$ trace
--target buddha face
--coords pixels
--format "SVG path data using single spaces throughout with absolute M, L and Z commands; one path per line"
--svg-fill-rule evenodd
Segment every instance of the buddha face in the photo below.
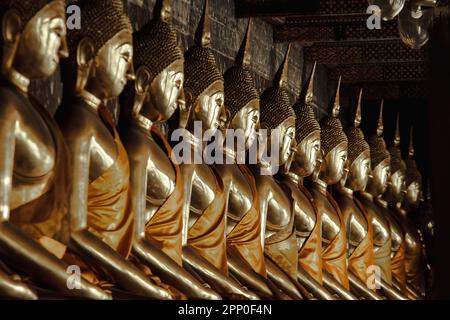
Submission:
M 259 100 L 254 99 L 241 109 L 234 117 L 231 122 L 231 128 L 235 130 L 242 130 L 244 133 L 245 143 L 245 147 L 247 151 L 255 140 L 259 123 L 260 114 L 259 109 Z
M 372 174 L 370 182 L 374 193 L 377 195 L 384 193 L 386 191 L 388 184 L 388 180 L 390 173 L 390 161 L 389 159 L 385 159 L 380 163 L 372 170 Z
M 282 166 L 286 164 L 293 154 L 293 149 L 295 138 L 295 118 L 289 117 L 281 123 L 277 128 L 279 131 L 278 141 L 280 149 L 279 160 L 279 166 Z
M 421 192 L 420 184 L 416 181 L 414 181 L 407 186 L 406 191 L 405 198 L 408 204 L 413 206 L 416 207 L 419 205 Z
M 164 121 L 169 119 L 175 112 L 178 106 L 178 102 L 182 89 L 184 78 L 183 60 L 180 59 L 172 63 L 159 74 L 152 82 L 142 108 L 142 113 L 154 121 Z
M 364 190 L 366 187 L 369 179 L 371 163 L 370 154 L 368 151 L 365 151 L 359 155 L 353 162 L 350 166 L 348 175 L 347 180 L 347 186 L 354 191 Z
M 397 170 L 396 172 L 392 174 L 388 180 L 388 183 L 389 189 L 396 201 L 401 201 L 403 194 L 405 190 L 405 174 L 403 170 Z
M 336 183 L 340 181 L 344 173 L 345 166 L 347 159 L 347 152 L 348 142 L 342 142 L 334 148 L 324 157 L 323 162 L 321 168 L 320 179 L 324 181 L 326 184 L 331 185 Z
M 95 58 L 95 77 L 88 82 L 87 86 L 88 90 L 101 99 L 107 99 L 119 96 L 126 84 L 128 80 L 134 78 L 134 73 L 132 63 L 133 52 L 132 41 L 132 36 L 129 31 L 123 30 L 110 39 L 98 52 Z
M 195 102 L 193 108 L 194 116 L 194 120 L 201 121 L 203 130 L 214 129 L 218 129 L 220 126 L 220 118 L 223 110 L 224 104 L 224 90 L 223 81 L 216 81 L 205 90 L 202 93 Z
M 53 1 L 46 6 L 35 15 L 25 26 L 20 36 L 15 57 L 13 64 L 14 69 L 28 78 L 32 79 L 43 78 L 50 76 L 54 73 L 59 64 L 61 57 L 68 57 L 68 51 L 66 37 L 66 19 L 64 2 L 60 1 Z
M 316 167 L 321 145 L 320 136 L 320 131 L 315 131 L 310 134 L 299 143 L 297 144 L 296 151 L 294 158 L 294 162 L 298 169 L 299 173 L 302 177 L 306 177 L 311 175 Z

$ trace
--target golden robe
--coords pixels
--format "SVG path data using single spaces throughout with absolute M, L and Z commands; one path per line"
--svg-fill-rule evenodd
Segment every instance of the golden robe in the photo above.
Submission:
M 227 275 L 228 275 L 228 271 L 226 249 L 226 198 L 224 192 L 223 182 L 219 175 L 211 165 L 210 168 L 215 175 L 217 184 L 215 192 L 216 196 L 210 204 L 204 211 L 194 224 L 188 231 L 188 237 L 187 244 L 192 247 L 203 257 Z
M 134 216 L 132 208 L 130 186 L 130 171 L 127 153 L 120 140 L 118 133 L 112 123 L 111 117 L 106 109 L 100 107 L 99 112 L 102 117 L 110 126 L 113 131 L 114 139 L 118 153 L 117 158 L 113 165 L 100 176 L 90 183 L 88 189 L 87 213 L 88 230 L 106 243 L 121 255 L 126 258 L 130 255 L 133 238 L 134 226 Z
M 400 290 L 404 293 L 407 294 L 406 287 L 406 282 L 405 259 L 405 243 L 404 240 L 399 248 L 395 253 L 391 259 L 392 276 L 396 279 L 400 286 Z
M 305 187 L 301 185 L 296 185 L 291 182 L 285 182 L 285 186 L 289 188 L 289 192 L 293 193 L 296 188 L 303 192 L 310 202 L 315 211 L 316 221 L 315 226 L 301 248 L 299 248 L 297 254 L 298 264 L 312 276 L 317 282 L 321 284 L 323 283 L 322 274 L 322 259 L 321 255 L 322 247 L 322 240 L 321 217 L 314 203 L 313 197 Z
M 268 256 L 285 272 L 293 279 L 297 279 L 297 266 L 298 260 L 297 243 L 294 225 L 294 214 L 292 209 L 290 221 L 286 227 L 280 228 L 266 224 L 266 229 L 275 233 L 265 239 L 265 251 Z
M 331 195 L 327 191 L 327 198 L 334 208 L 339 217 L 340 221 L 340 231 L 330 243 L 327 247 L 322 250 L 322 259 L 323 269 L 329 273 L 344 287 L 349 291 L 349 282 L 348 278 L 347 265 L 346 254 L 347 246 L 346 229 L 343 217 L 339 207 Z
M 379 246 L 374 242 L 374 264 L 380 268 L 381 277 L 387 284 L 392 285 L 391 259 L 391 242 L 390 229 L 389 232 L 389 237 L 386 242 Z M 373 230 L 373 224 L 375 212 L 372 212 L 372 210 L 376 210 L 376 205 L 372 202 L 364 197 L 360 197 L 359 199 L 363 207 L 367 213 L 371 220 L 369 220 Z
M 348 262 L 349 263 L 348 268 L 361 280 L 366 284 L 369 276 L 367 272 L 368 268 L 375 263 L 374 257 L 373 242 L 373 227 L 371 222 L 372 218 L 359 201 L 354 197 L 353 200 L 359 209 L 364 215 L 366 219 L 367 223 L 367 233 L 366 235 L 354 250 L 350 256 Z
M 253 202 L 251 207 L 249 210 L 234 227 L 231 232 L 227 236 L 227 245 L 236 249 L 242 259 L 246 261 L 252 268 L 256 272 L 264 277 L 267 277 L 264 256 L 264 251 L 261 244 L 261 217 L 259 205 L 259 197 L 257 191 L 255 179 L 249 169 L 244 165 L 238 164 L 239 168 L 250 184 L 252 190 Z
M 55 166 L 53 172 L 51 172 L 51 183 L 46 192 L 39 197 L 27 203 L 13 209 L 10 213 L 10 221 L 16 225 L 35 240 L 44 245 L 48 249 L 54 248 L 55 254 L 61 256 L 60 246 L 51 239 L 58 237 L 68 237 L 60 234 L 63 224 L 63 220 L 67 214 L 69 182 L 69 153 L 63 137 L 57 125 L 47 110 L 40 105 L 33 97 L 29 97 L 30 101 L 26 101 L 24 96 L 15 88 L 10 86 L 9 89 L 26 104 L 31 103 L 35 108 L 46 124 L 54 141 L 55 149 Z M 36 179 L 20 176 L 13 172 L 13 179 L 19 179 L 23 180 L 30 179 L 30 183 Z
M 157 210 L 152 217 L 146 224 L 145 231 L 146 238 L 154 244 L 181 266 L 182 264 L 182 249 L 183 205 L 184 196 L 183 187 L 183 181 L 181 180 L 180 167 L 173 163 L 172 164 L 175 170 L 176 177 L 175 184 L 175 188 L 173 192 Z M 154 126 L 152 126 L 152 133 L 156 141 L 160 143 L 165 149 L 167 155 L 171 154 L 172 150 L 163 134 Z M 150 202 L 149 197 L 146 202 Z

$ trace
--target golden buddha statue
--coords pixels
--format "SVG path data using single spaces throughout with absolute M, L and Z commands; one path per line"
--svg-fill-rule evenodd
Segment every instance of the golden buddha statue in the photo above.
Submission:
M 353 126 L 350 126 L 346 131 L 348 142 L 348 159 L 346 172 L 340 181 L 336 186 L 335 199 L 341 210 L 347 231 L 347 239 L 348 247 L 347 251 L 348 261 L 348 273 L 352 291 L 359 295 L 369 299 L 379 300 L 383 298 L 366 287 L 369 277 L 368 270 L 374 263 L 373 234 L 372 219 L 359 201 L 352 193 L 365 190 L 369 178 L 370 168 L 370 148 L 359 125 L 361 120 L 362 89 L 361 89 L 356 110 Z
M 246 34 L 236 57 L 235 65 L 224 73 L 225 106 L 223 116 L 225 129 L 233 129 L 236 134 L 242 134 L 242 136 L 225 136 L 223 152 L 224 156 L 224 163 L 214 165 L 224 183 L 227 200 L 226 210 L 227 214 L 226 234 L 228 266 L 232 274 L 245 286 L 263 298 L 274 296 L 269 286 L 264 280 L 267 275 L 261 229 L 262 225 L 259 204 L 259 199 L 255 180 L 250 170 L 244 163 L 245 153 L 255 141 L 259 124 L 259 95 L 254 84 L 250 69 L 251 59 L 250 44 L 252 23 L 249 19 Z M 243 139 L 242 143 L 245 148 L 240 149 L 237 143 L 239 138 Z
M 431 268 L 427 261 L 427 252 L 422 233 L 418 227 L 411 221 L 411 217 L 418 209 L 421 201 L 422 187 L 422 176 L 414 159 L 413 127 L 411 128 L 408 155 L 407 159 L 405 159 L 406 169 L 405 186 L 406 190 L 404 198 L 403 205 L 399 211 L 402 215 L 404 226 L 406 230 L 405 269 L 407 283 L 411 285 L 414 290 L 424 296 L 425 294 L 425 281 L 424 277 L 426 271 L 430 272 Z
M 417 284 L 410 287 L 417 287 L 416 291 L 423 296 L 427 296 L 430 292 L 433 286 L 434 278 L 432 265 L 433 249 L 434 225 L 430 185 L 428 180 L 424 197 L 422 187 L 422 176 L 414 159 L 413 130 L 411 127 L 410 145 L 407 158 L 405 162 L 407 166 L 406 177 L 406 192 L 402 208 L 407 214 L 409 225 L 417 230 L 422 244 L 422 255 L 420 271 L 413 267 L 409 268 L 408 253 L 406 255 L 406 274 L 408 283 L 415 283 Z M 417 272 L 412 272 L 408 270 L 417 270 Z M 408 279 L 417 279 L 412 281 Z M 414 276 L 415 273 L 419 276 Z
M 59 0 L 20 0 L 15 1 L 1 1 L 3 46 L 1 71 L 3 79 L 0 90 L 1 101 L 0 130 L 1 156 L 0 161 L 0 255 L 9 266 L 22 274 L 34 283 L 61 294 L 81 298 L 106 299 L 109 295 L 82 279 L 78 282 L 80 290 L 70 290 L 67 285 L 69 275 L 67 271 L 68 265 L 60 260 L 65 250 L 65 246 L 56 240 L 64 239 L 62 232 L 62 222 L 65 215 L 66 199 L 70 175 L 67 158 L 67 150 L 60 132 L 50 115 L 28 92 L 30 80 L 50 77 L 58 67 L 60 59 L 67 57 L 65 1 Z M 19 283 L 8 281 L 8 272 L 1 270 L 0 290 L 8 295 L 28 299 L 36 297 L 33 292 Z
M 293 199 L 294 217 L 294 221 L 298 252 L 297 279 L 308 291 L 314 298 L 330 300 L 334 299 L 333 295 L 324 288 L 322 284 L 321 231 L 321 226 L 320 217 L 311 195 L 307 189 L 303 186 L 303 179 L 311 175 L 315 168 L 320 150 L 320 126 L 316 119 L 312 108 L 314 96 L 314 80 L 316 64 L 314 64 L 311 74 L 302 91 L 298 100 L 293 107 L 296 115 L 295 126 L 296 147 L 289 170 L 283 172 L 280 181 L 286 191 L 287 195 Z
M 72 187 L 69 194 L 70 226 L 70 248 L 93 270 L 101 281 L 112 281 L 118 288 L 136 296 L 163 299 L 173 298 L 168 291 L 153 284 L 147 276 L 127 259 L 130 253 L 134 236 L 134 215 L 130 189 L 130 174 L 129 163 L 126 151 L 121 142 L 109 112 L 103 101 L 118 97 L 124 88 L 128 80 L 134 79 L 133 64 L 132 27 L 123 10 L 123 3 L 119 0 L 90 0 L 80 2 L 82 26 L 79 30 L 73 30 L 68 33 L 70 57 L 63 66 L 62 73 L 65 91 L 62 104 L 55 116 L 69 147 L 69 159 L 72 164 Z
M 417 277 L 416 284 L 422 280 L 419 280 L 422 267 L 421 265 L 422 253 L 422 243 L 417 229 L 411 225 L 407 218 L 407 212 L 401 206 L 406 190 L 405 184 L 406 178 L 406 163 L 403 161 L 400 149 L 400 139 L 399 114 L 397 118 L 394 143 L 390 148 L 392 173 L 389 185 L 380 203 L 388 207 L 391 221 L 391 231 L 402 235 L 402 243 L 399 245 L 400 249 L 393 253 L 392 264 L 398 267 L 398 272 L 393 266 L 393 275 L 397 274 L 396 279 L 401 290 L 413 299 L 417 299 L 420 295 L 416 292 L 417 288 L 415 289 L 408 285 L 406 276 L 407 266 L 410 276 L 410 280 L 413 276 Z M 398 231 L 393 229 L 401 229 Z
M 122 110 L 120 124 L 120 134 L 129 158 L 131 173 L 130 177 L 132 194 L 132 201 L 135 214 L 135 238 L 132 251 L 139 261 L 149 266 L 152 272 L 190 298 L 197 299 L 220 299 L 220 296 L 200 284 L 192 275 L 182 268 L 183 194 L 183 184 L 178 166 L 171 161 L 170 156 L 171 149 L 166 138 L 153 124 L 168 120 L 176 110 L 184 79 L 184 61 L 182 51 L 178 46 L 176 34 L 171 25 L 171 8 L 168 0 L 157 1 L 154 11 L 154 18 L 133 35 L 134 59 L 134 67 L 136 71 L 136 79 L 129 82 L 121 96 Z
M 188 269 L 197 274 L 224 298 L 245 299 L 258 299 L 255 295 L 247 290 L 229 275 L 226 245 L 226 196 L 224 184 L 216 168 L 196 159 L 197 155 L 203 156 L 205 146 L 202 136 L 207 130 L 215 130 L 219 128 L 220 118 L 223 114 L 224 96 L 224 81 L 222 75 L 217 67 L 211 46 L 211 36 L 209 28 L 208 1 L 205 1 L 203 14 L 195 35 L 195 45 L 185 53 L 185 76 L 184 91 L 186 99 L 187 110 L 191 110 L 184 133 L 183 142 L 188 143 L 193 158 L 180 164 L 181 177 L 184 182 L 184 219 L 183 262 Z
M 389 222 L 391 233 L 392 242 L 391 249 L 391 267 L 393 282 L 402 292 L 406 294 L 406 278 L 404 261 L 405 247 L 405 235 L 402 227 L 395 215 L 394 211 L 397 203 L 401 203 L 404 186 L 406 165 L 405 164 L 401 157 L 401 152 L 399 148 L 400 143 L 399 120 L 399 116 L 397 116 L 394 144 L 388 148 L 391 157 L 390 168 L 390 177 L 389 177 L 386 190 L 381 197 L 376 198 L 375 202 L 379 207 L 384 216 Z
M 268 278 L 280 289 L 292 299 L 301 299 L 300 289 L 297 280 L 297 246 L 294 225 L 294 218 L 292 201 L 284 191 L 281 184 L 273 176 L 283 167 L 288 168 L 291 159 L 295 136 L 295 114 L 290 104 L 286 88 L 290 46 L 288 46 L 284 59 L 274 78 L 273 85 L 263 92 L 260 103 L 261 127 L 266 130 L 268 142 L 266 146 L 268 158 L 259 157 L 257 166 L 252 167 L 258 193 L 262 227 L 261 234 L 266 256 L 265 262 Z
M 357 298 L 350 292 L 350 288 L 348 276 L 346 256 L 347 245 L 346 232 L 346 227 L 339 207 L 328 191 L 328 186 L 338 183 L 344 173 L 344 168 L 347 158 L 347 150 L 348 142 L 340 121 L 338 118 L 340 109 L 340 79 L 339 79 L 331 115 L 321 120 L 321 164 L 316 167 L 316 174 L 312 176 L 311 183 L 309 189 L 321 218 L 322 240 L 322 261 L 323 279 L 325 287 L 338 294 L 340 298 L 352 300 Z
M 371 165 L 372 173 L 370 176 L 365 190 L 362 190 L 356 194 L 356 198 L 360 201 L 367 213 L 372 219 L 374 256 L 375 264 L 379 269 L 380 280 L 376 283 L 380 288 L 386 297 L 392 299 L 407 299 L 405 295 L 403 294 L 393 286 L 392 279 L 391 252 L 392 242 L 391 232 L 389 220 L 384 214 L 382 210 L 375 202 L 386 190 L 390 173 L 390 164 L 391 158 L 385 142 L 382 136 L 384 128 L 383 125 L 383 108 L 384 102 L 382 100 L 380 109 L 376 134 L 370 137 L 368 141 L 370 149 Z

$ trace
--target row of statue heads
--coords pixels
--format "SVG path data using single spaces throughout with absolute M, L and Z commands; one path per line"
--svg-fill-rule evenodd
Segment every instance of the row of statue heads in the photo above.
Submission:
M 99 299 L 146 297 L 161 299 L 267 299 L 349 299 L 418 298 L 422 296 L 425 265 L 420 234 L 407 218 L 407 213 L 417 209 L 422 179 L 413 159 L 412 141 L 406 165 L 400 155 L 398 133 L 392 147 L 388 150 L 383 139 L 382 107 L 377 133 L 366 141 L 360 128 L 362 92 L 359 97 L 354 124 L 345 131 L 339 119 L 340 103 L 340 80 L 330 115 L 318 122 L 313 111 L 315 66 L 297 102 L 292 107 L 286 90 L 290 46 L 272 84 L 260 97 L 255 87 L 251 73 L 251 21 L 233 67 L 222 75 L 217 67 L 212 49 L 207 2 L 195 36 L 195 43 L 184 55 L 178 46 L 176 33 L 171 24 L 171 7 L 168 0 L 156 1 L 153 19 L 134 34 L 121 0 L 80 0 L 82 27 L 65 33 L 65 0 L 6 0 L 1 2 L 3 45 L 1 99 L 0 222 L 0 296 L 24 298 L 49 297 L 79 297 Z M 278 129 L 281 172 L 277 176 L 263 175 L 261 168 L 273 165 L 261 160 L 255 165 L 232 164 L 175 163 L 171 157 L 172 146 L 157 124 L 172 120 L 175 114 L 179 125 L 193 131 L 193 123 L 200 120 L 204 130 L 225 127 L 244 131 L 247 150 L 261 127 L 271 133 Z M 31 80 L 50 76 L 57 70 L 60 59 L 64 96 L 54 118 L 27 92 Z M 118 97 L 120 102 L 120 118 L 117 129 L 103 101 Z M 188 143 L 193 151 L 206 147 L 192 134 Z M 237 151 L 224 146 L 224 153 L 235 160 Z M 380 279 L 370 277 L 370 268 L 379 270 Z M 329 185 L 337 185 L 332 196 Z

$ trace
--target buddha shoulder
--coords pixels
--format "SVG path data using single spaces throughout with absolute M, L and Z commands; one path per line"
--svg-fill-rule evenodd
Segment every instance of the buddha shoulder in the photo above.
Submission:
M 71 144 L 76 143 L 88 142 L 93 150 L 101 149 L 111 157 L 116 158 L 117 154 L 112 128 L 108 128 L 106 124 L 101 119 L 96 110 L 81 101 L 77 101 L 73 105 L 67 106 L 63 106 L 56 115 L 57 121 L 67 141 Z
M 254 197 L 252 188 L 246 176 L 243 174 L 238 166 L 234 164 L 228 165 L 220 165 L 216 167 L 224 183 L 226 189 L 229 193 L 228 200 L 228 214 L 236 218 L 239 218 L 250 210 L 253 202 L 253 197 Z
M 293 199 L 294 210 L 295 218 L 295 225 L 298 232 L 308 233 L 312 231 L 316 224 L 317 219 L 315 209 L 313 206 L 313 204 L 306 194 L 302 192 L 299 188 L 293 187 L 290 193 Z
M 273 225 L 272 226 L 284 227 L 288 225 L 292 217 L 292 200 L 287 196 L 285 192 L 277 181 L 271 176 L 264 176 L 264 181 L 257 181 L 258 190 L 264 188 L 265 192 L 262 196 L 259 192 L 260 201 L 265 201 L 267 204 L 267 226 Z M 265 185 L 260 186 L 261 182 Z
M 15 165 L 14 170 L 16 174 L 20 174 L 24 177 L 40 177 L 44 176 L 52 170 L 54 166 L 56 157 L 55 144 L 50 130 L 42 117 L 30 102 L 11 91 L 5 88 L 0 88 L 1 105 L 0 110 L 0 117 L 1 121 L 10 124 L 14 124 L 14 126 L 9 126 L 10 130 L 14 130 L 15 142 Z M 1 128 L 9 127 L 1 125 Z
M 126 130 L 122 136 L 128 155 L 131 167 L 133 167 L 138 164 L 145 166 L 145 170 L 147 177 L 147 197 L 152 203 L 159 204 L 159 201 L 167 199 L 175 188 L 176 174 L 174 167 L 168 155 L 152 137 L 150 133 L 135 127 Z

